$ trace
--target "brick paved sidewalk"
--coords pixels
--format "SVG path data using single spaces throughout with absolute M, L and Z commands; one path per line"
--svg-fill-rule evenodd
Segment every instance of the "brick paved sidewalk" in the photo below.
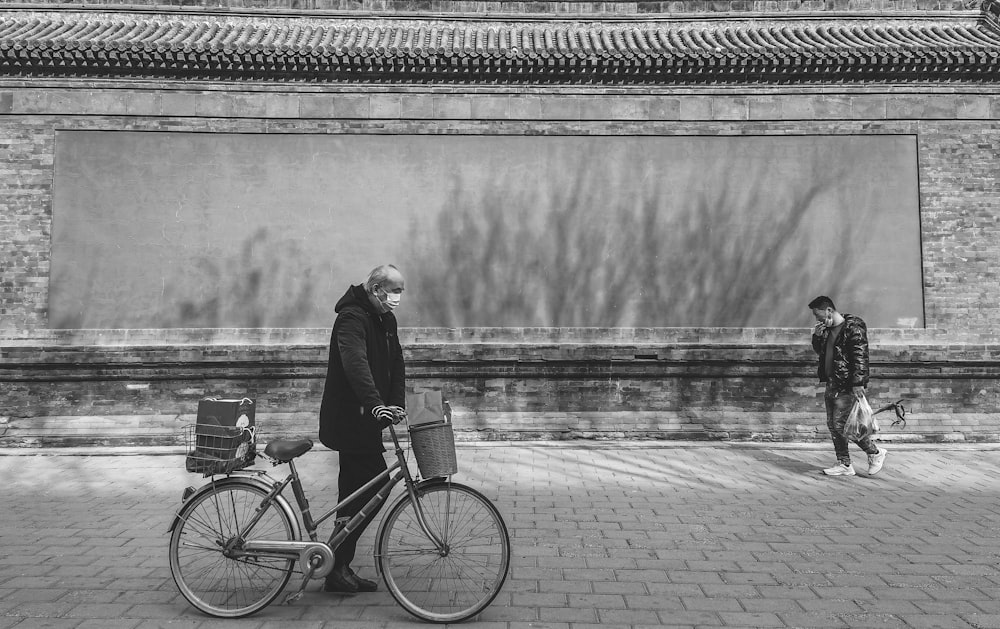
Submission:
M 498 503 L 511 529 L 514 558 L 509 582 L 475 627 L 578 629 L 591 626 L 862 627 L 1000 627 L 1000 460 L 997 447 L 931 449 L 892 445 L 885 471 L 871 479 L 860 474 L 868 465 L 857 455 L 858 477 L 830 479 L 816 472 L 834 461 L 829 445 L 626 444 L 479 444 L 460 447 L 461 482 L 481 488 Z M 173 627 L 347 628 L 416 625 L 384 592 L 346 596 L 321 593 L 318 582 L 293 606 L 272 606 L 250 618 L 237 621 L 212 620 L 194 611 L 176 592 L 166 563 L 167 527 L 183 487 L 201 480 L 182 471 L 182 455 L 65 455 L 65 451 L 0 451 L 0 627 L 132 628 Z M 322 448 L 305 456 L 302 468 L 316 513 L 335 500 L 335 455 Z M 366 576 L 374 575 L 368 549 L 355 566 Z M 371 532 L 361 542 L 370 550 Z

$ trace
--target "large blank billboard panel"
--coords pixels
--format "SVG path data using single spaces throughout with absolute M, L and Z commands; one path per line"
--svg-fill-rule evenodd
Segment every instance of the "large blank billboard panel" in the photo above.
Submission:
M 923 326 L 923 310 L 916 139 L 905 135 L 799 136 L 659 136 L 331 135 L 61 131 L 57 133 L 49 321 L 54 328 L 329 327 L 335 303 L 349 284 L 361 282 L 372 267 L 390 261 L 404 271 L 407 291 L 398 315 L 403 326 L 802 327 L 812 324 L 806 303 L 817 294 L 831 295 L 842 310 L 862 315 L 872 327 Z

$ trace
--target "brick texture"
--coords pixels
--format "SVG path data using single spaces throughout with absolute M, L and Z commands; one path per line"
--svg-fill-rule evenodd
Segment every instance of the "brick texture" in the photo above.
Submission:
M 827 439 L 821 391 L 815 380 L 815 359 L 796 331 L 776 332 L 769 338 L 739 339 L 725 329 L 656 334 L 640 343 L 577 338 L 553 345 L 530 331 L 506 330 L 502 335 L 523 337 L 518 343 L 469 332 L 465 342 L 454 342 L 433 331 L 407 330 L 404 336 L 411 390 L 441 389 L 453 405 L 459 439 L 508 439 L 629 438 L 776 441 L 822 441 Z M 298 331 L 299 338 L 214 339 L 200 344 L 165 331 L 149 331 L 145 339 L 109 332 L 98 339 L 85 337 L 11 342 L 0 353 L 5 391 L 0 413 L 10 444 L 174 443 L 194 417 L 198 399 L 208 396 L 249 396 L 257 400 L 264 433 L 314 435 L 326 366 L 328 330 Z M 899 333 L 873 334 L 871 396 L 876 405 L 902 398 L 911 414 L 907 425 L 890 426 L 892 415 L 885 415 L 883 438 L 896 441 L 1000 441 L 996 417 L 1000 409 L 1000 345 L 956 347 L 924 338 L 902 343 Z
M 903 91 L 874 88 L 639 90 L 459 88 L 353 88 L 215 86 L 197 90 L 92 81 L 42 86 L 0 84 L 0 277 L 0 432 L 20 443 L 171 440 L 203 395 L 246 394 L 258 398 L 263 416 L 301 433 L 313 432 L 325 365 L 326 331 L 315 331 L 302 342 L 281 331 L 243 331 L 221 346 L 213 336 L 179 342 L 172 331 L 120 332 L 80 336 L 47 329 L 54 140 L 58 129 L 286 133 L 638 134 L 662 135 L 907 134 L 917 137 L 926 329 L 909 332 L 873 330 L 876 398 L 906 398 L 915 409 L 914 421 L 893 436 L 902 440 L 1000 440 L 998 320 L 1000 316 L 1000 185 L 996 166 L 1000 152 L 1000 93 L 995 89 L 939 88 Z M 414 388 L 441 388 L 453 400 L 462 437 L 631 437 L 781 440 L 827 438 L 805 331 L 709 331 L 647 334 L 636 330 L 563 331 L 539 345 L 522 331 L 456 333 L 410 330 L 407 348 Z
M 664 0 L 620 0 L 555 2 L 532 0 L 507 0 L 500 2 L 468 0 L 298 0 L 161 0 L 89 0 L 87 6 L 151 5 L 158 8 L 181 7 L 188 11 L 200 9 L 266 9 L 270 11 L 327 11 L 467 13 L 555 13 L 628 15 L 658 13 L 687 13 L 750 12 L 761 13 L 847 11 L 877 11 L 883 13 L 897 11 L 960 11 L 968 9 L 968 4 L 962 0 Z

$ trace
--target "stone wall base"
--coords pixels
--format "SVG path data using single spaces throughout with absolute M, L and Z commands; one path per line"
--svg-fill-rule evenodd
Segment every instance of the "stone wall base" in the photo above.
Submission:
M 815 376 L 816 358 L 807 342 L 809 330 L 664 329 L 634 330 L 444 330 L 410 329 L 403 332 L 410 391 L 440 390 L 451 403 L 458 440 L 646 439 L 805 442 L 828 440 L 822 390 Z M 302 331 L 242 331 L 209 339 L 194 332 L 105 331 L 6 341 L 0 349 L 0 446 L 180 445 L 185 426 L 194 423 L 198 400 L 207 397 L 253 397 L 263 437 L 316 437 L 319 408 L 326 374 L 328 329 Z M 893 413 L 882 415 L 884 440 L 918 442 L 1000 442 L 1000 344 L 945 343 L 935 331 L 870 330 L 873 408 L 901 399 L 909 411 L 906 425 L 892 426 Z
M 624 440 L 824 443 L 829 440 L 824 416 L 813 413 L 777 414 L 762 417 L 749 413 L 730 413 L 722 416 L 699 418 L 649 412 L 648 427 L 631 426 L 634 415 L 566 416 L 545 413 L 528 417 L 517 414 L 488 416 L 476 415 L 473 420 L 455 417 L 456 441 L 601 441 Z M 57 416 L 28 418 L 5 418 L 0 423 L 0 447 L 17 448 L 103 446 L 184 446 L 185 426 L 195 423 L 194 414 L 162 415 Z M 923 415 L 913 412 L 905 427 L 885 423 L 877 439 L 890 443 L 1000 443 L 1000 429 L 996 416 L 976 413 L 963 413 L 948 415 Z M 315 413 L 260 412 L 260 441 L 278 438 L 311 438 L 318 442 Z M 489 429 L 476 426 L 497 426 Z

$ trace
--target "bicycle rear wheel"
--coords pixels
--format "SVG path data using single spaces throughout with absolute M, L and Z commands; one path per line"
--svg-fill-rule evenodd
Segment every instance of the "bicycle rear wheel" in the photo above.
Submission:
M 282 592 L 293 572 L 294 560 L 278 558 L 240 556 L 240 549 L 248 538 L 286 541 L 296 539 L 297 530 L 286 512 L 273 501 L 269 503 L 251 532 L 244 530 L 268 494 L 264 489 L 250 483 L 222 481 L 206 493 L 194 496 L 180 512 L 170 540 L 169 553 L 171 573 L 180 592 L 197 609 L 214 617 L 237 618 L 249 615 L 267 606 Z
M 411 498 L 407 493 L 389 509 L 376 544 L 376 560 L 388 590 L 400 605 L 413 615 L 427 621 L 439 623 L 459 622 L 476 616 L 494 600 L 506 579 L 510 561 L 510 540 L 504 521 L 495 506 L 479 492 L 463 485 L 439 481 L 420 485 L 416 488 L 419 503 L 429 529 L 446 544 L 440 551 L 419 525 Z

